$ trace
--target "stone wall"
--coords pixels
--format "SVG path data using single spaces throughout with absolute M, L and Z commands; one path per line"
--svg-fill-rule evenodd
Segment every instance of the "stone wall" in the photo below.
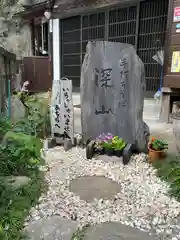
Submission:
M 20 1 L 15 1 L 15 4 L 13 1 L 14 5 L 6 0 L 0 0 L 1 9 L 0 10 L 0 46 L 6 49 L 7 51 L 15 53 L 18 57 L 29 56 L 32 54 L 31 51 L 31 36 L 30 29 L 28 25 L 23 23 L 22 19 L 15 17 L 16 13 L 20 12 L 24 10 Z
M 27 25 L 29 24 L 24 24 L 21 28 L 20 33 L 17 34 L 14 30 L 13 32 L 13 30 L 9 32 L 8 37 L 4 40 L 3 45 L 4 48 L 9 51 L 15 53 L 18 58 L 27 56 L 31 56 L 32 55 L 31 44 L 31 36 L 30 27 Z

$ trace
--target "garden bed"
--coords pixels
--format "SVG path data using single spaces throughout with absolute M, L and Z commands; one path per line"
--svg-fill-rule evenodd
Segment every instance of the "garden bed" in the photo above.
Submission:
M 14 239 L 18 240 L 22 238 L 23 227 L 25 219 L 29 214 L 30 207 L 35 206 L 45 186 L 42 168 L 44 162 L 40 155 L 40 151 L 42 147 L 42 142 L 41 138 L 45 137 L 47 127 L 46 123 L 49 121 L 47 112 L 45 107 L 43 108 L 36 98 L 31 98 L 28 115 L 19 121 L 13 127 L 11 124 L 6 118 L 0 117 L 0 180 L 0 239 L 5 240 L 10 240 Z
M 122 159 L 123 164 L 126 165 L 129 163 L 131 156 L 132 158 L 133 153 L 138 153 L 138 151 L 135 145 L 126 143 L 123 139 L 117 136 L 113 136 L 113 135 L 109 133 L 107 134 L 103 134 L 96 138 L 98 139 L 90 141 L 87 142 L 86 151 L 86 155 L 87 159 L 89 159 L 93 158 L 94 155 L 105 155 L 103 154 L 110 156 L 110 157 L 115 156 Z

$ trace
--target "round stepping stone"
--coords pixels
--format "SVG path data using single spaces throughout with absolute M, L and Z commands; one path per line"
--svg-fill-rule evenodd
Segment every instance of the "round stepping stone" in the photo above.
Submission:
M 38 221 L 28 223 L 28 225 L 26 231 L 27 236 L 28 234 L 28 239 L 33 240 L 41 240 L 39 239 L 48 240 L 71 240 L 73 233 L 76 231 L 77 225 L 75 222 L 67 219 L 64 219 L 58 216 L 54 216 L 44 219 L 36 220 Z
M 100 199 L 106 199 L 104 200 L 112 199 L 116 194 L 120 192 L 121 188 L 119 184 L 105 177 L 101 176 L 82 176 L 84 177 L 80 177 L 71 181 L 70 184 L 69 188 L 71 192 L 73 192 L 83 200 L 88 201 L 86 202 L 91 202 L 95 199 L 93 198 Z
M 126 226 L 119 223 L 111 222 L 113 223 L 104 223 L 94 226 L 87 228 L 87 230 L 85 232 L 85 236 L 83 240 L 127 240 L 157 240 L 157 238 L 151 236 L 147 233 L 141 231 L 137 229 Z

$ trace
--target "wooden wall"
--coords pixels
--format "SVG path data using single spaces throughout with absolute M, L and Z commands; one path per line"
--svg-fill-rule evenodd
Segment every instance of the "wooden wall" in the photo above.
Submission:
M 172 67 L 172 60 L 173 52 L 179 52 L 180 55 L 180 15 L 179 17 L 179 21 L 176 17 L 176 21 L 174 15 L 175 9 L 179 11 L 176 12 L 180 14 L 180 0 L 169 0 L 169 11 L 168 15 L 169 15 L 168 21 L 167 32 L 167 38 L 165 54 L 165 70 L 164 83 L 164 87 L 175 88 L 180 88 L 180 70 L 177 72 L 173 72 Z M 179 66 L 180 64 L 180 56 L 179 58 Z

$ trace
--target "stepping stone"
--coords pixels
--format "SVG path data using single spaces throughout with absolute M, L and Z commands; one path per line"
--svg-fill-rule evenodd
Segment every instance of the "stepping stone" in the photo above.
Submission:
M 77 225 L 74 221 L 64 219 L 58 216 L 53 216 L 48 218 L 37 220 L 38 221 L 28 223 L 28 225 L 26 229 L 26 232 L 29 240 L 41 240 L 39 239 L 48 240 L 71 240 L 73 233 L 76 231 Z
M 137 229 L 126 226 L 119 223 L 111 222 L 113 223 L 104 223 L 94 226 L 87 228 L 87 230 L 85 232 L 85 236 L 83 240 L 156 240 L 158 239 L 151 236 L 147 233 L 141 231 Z
M 24 176 L 8 176 L 6 177 L 0 177 L 0 181 L 4 181 L 5 185 L 6 185 L 13 188 L 13 189 L 17 189 L 29 184 L 31 182 L 31 178 Z
M 83 200 L 88 201 L 86 202 L 91 202 L 95 199 L 93 198 L 100 199 L 104 199 L 108 200 L 109 199 L 113 199 L 113 198 L 116 194 L 120 192 L 121 188 L 121 186 L 117 183 L 103 176 L 84 176 L 73 180 L 70 182 L 70 186 L 69 187 L 71 192 L 73 192 Z

